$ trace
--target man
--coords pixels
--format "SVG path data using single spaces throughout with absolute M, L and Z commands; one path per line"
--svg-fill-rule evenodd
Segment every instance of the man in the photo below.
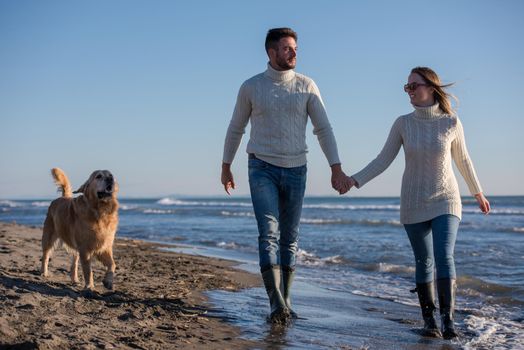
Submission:
M 235 187 L 231 165 L 248 122 L 251 121 L 251 131 L 247 151 L 249 155 L 249 181 L 252 201 L 259 232 L 259 259 L 261 272 L 271 307 L 270 320 L 277 323 L 285 322 L 291 317 L 296 318 L 296 313 L 291 310 L 290 290 L 294 276 L 298 243 L 299 225 L 306 182 L 306 153 L 305 132 L 309 114 L 316 136 L 332 170 L 332 185 L 341 195 L 349 190 L 348 178 L 341 169 L 335 138 L 318 89 L 313 80 L 294 71 L 297 53 L 297 34 L 289 28 L 277 28 L 269 30 L 266 37 L 265 46 L 269 61 L 266 71 L 249 79 L 242 84 L 225 140 L 221 179 L 227 194 Z

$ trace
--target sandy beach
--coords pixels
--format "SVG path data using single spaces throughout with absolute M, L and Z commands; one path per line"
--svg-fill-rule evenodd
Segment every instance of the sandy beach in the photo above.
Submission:
M 255 342 L 239 338 L 239 330 L 223 321 L 214 311 L 212 316 L 207 313 L 211 308 L 202 292 L 218 289 L 233 291 L 260 284 L 257 276 L 233 268 L 233 263 L 225 260 L 192 256 L 163 251 L 161 245 L 126 239 L 117 239 L 114 248 L 115 259 L 117 266 L 114 290 L 110 292 L 102 287 L 103 267 L 98 263 L 94 263 L 94 271 L 96 291 L 90 295 L 82 291 L 84 285 L 72 285 L 69 278 L 70 258 L 64 248 L 56 249 L 50 263 L 50 277 L 45 279 L 39 275 L 41 228 L 0 222 L 0 349 L 22 348 L 27 349 L 92 349 L 96 348 L 141 349 L 159 349 L 163 348 L 184 349 L 241 349 L 257 347 Z

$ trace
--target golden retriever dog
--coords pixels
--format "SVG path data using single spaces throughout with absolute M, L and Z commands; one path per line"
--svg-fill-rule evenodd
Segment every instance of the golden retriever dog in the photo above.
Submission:
M 107 269 L 103 282 L 104 286 L 108 289 L 112 289 L 115 270 L 116 266 L 113 257 L 113 244 L 118 224 L 118 202 L 116 196 L 118 185 L 110 171 L 104 170 L 94 171 L 89 178 L 77 191 L 73 192 L 69 181 L 63 170 L 54 167 L 51 172 L 56 184 L 62 192 L 62 197 L 56 199 L 50 203 L 44 224 L 42 242 L 43 255 L 41 266 L 41 272 L 44 277 L 48 276 L 48 266 L 50 255 L 58 240 L 64 242 L 68 251 L 73 251 L 73 256 L 70 274 L 73 284 L 78 283 L 78 261 L 80 260 L 82 267 L 86 289 L 90 290 L 94 289 L 94 282 L 91 267 L 91 260 L 96 257 Z M 73 199 L 73 193 L 83 193 L 79 196 Z

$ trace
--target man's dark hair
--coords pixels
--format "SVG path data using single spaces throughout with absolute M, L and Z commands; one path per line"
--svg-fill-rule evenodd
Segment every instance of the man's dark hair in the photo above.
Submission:
M 276 50 L 278 47 L 277 45 L 281 38 L 288 37 L 292 37 L 296 42 L 297 40 L 297 33 L 291 29 L 289 28 L 273 28 L 268 31 L 265 42 L 265 48 L 267 53 L 270 47 Z

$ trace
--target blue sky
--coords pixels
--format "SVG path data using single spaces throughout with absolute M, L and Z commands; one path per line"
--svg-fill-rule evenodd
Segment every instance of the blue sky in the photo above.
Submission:
M 110 169 L 120 181 L 121 196 L 219 195 L 223 193 L 219 180 L 223 142 L 239 87 L 243 81 L 265 69 L 267 60 L 263 45 L 266 32 L 271 27 L 290 26 L 299 33 L 297 71 L 312 77 L 320 88 L 337 140 L 343 166 L 348 174 L 358 171 L 379 153 L 395 117 L 411 112 L 412 108 L 402 88 L 412 67 L 422 65 L 434 68 L 445 82 L 457 82 L 452 91 L 459 99 L 459 115 L 464 125 L 469 150 L 486 195 L 523 195 L 524 116 L 518 103 L 524 94 L 524 23 L 524 2 L 520 1 L 222 1 L 0 1 L 0 198 L 51 197 L 56 194 L 48 169 L 57 166 L 63 168 L 75 186 L 82 184 L 93 169 Z M 308 195 L 334 195 L 329 183 L 329 167 L 309 127 L 308 132 Z M 353 190 L 349 195 L 368 196 L 398 196 L 404 162 L 402 151 L 386 172 L 360 190 Z M 233 165 L 237 185 L 236 196 L 248 194 L 247 174 L 246 135 Z M 463 195 L 468 193 L 457 171 Z

